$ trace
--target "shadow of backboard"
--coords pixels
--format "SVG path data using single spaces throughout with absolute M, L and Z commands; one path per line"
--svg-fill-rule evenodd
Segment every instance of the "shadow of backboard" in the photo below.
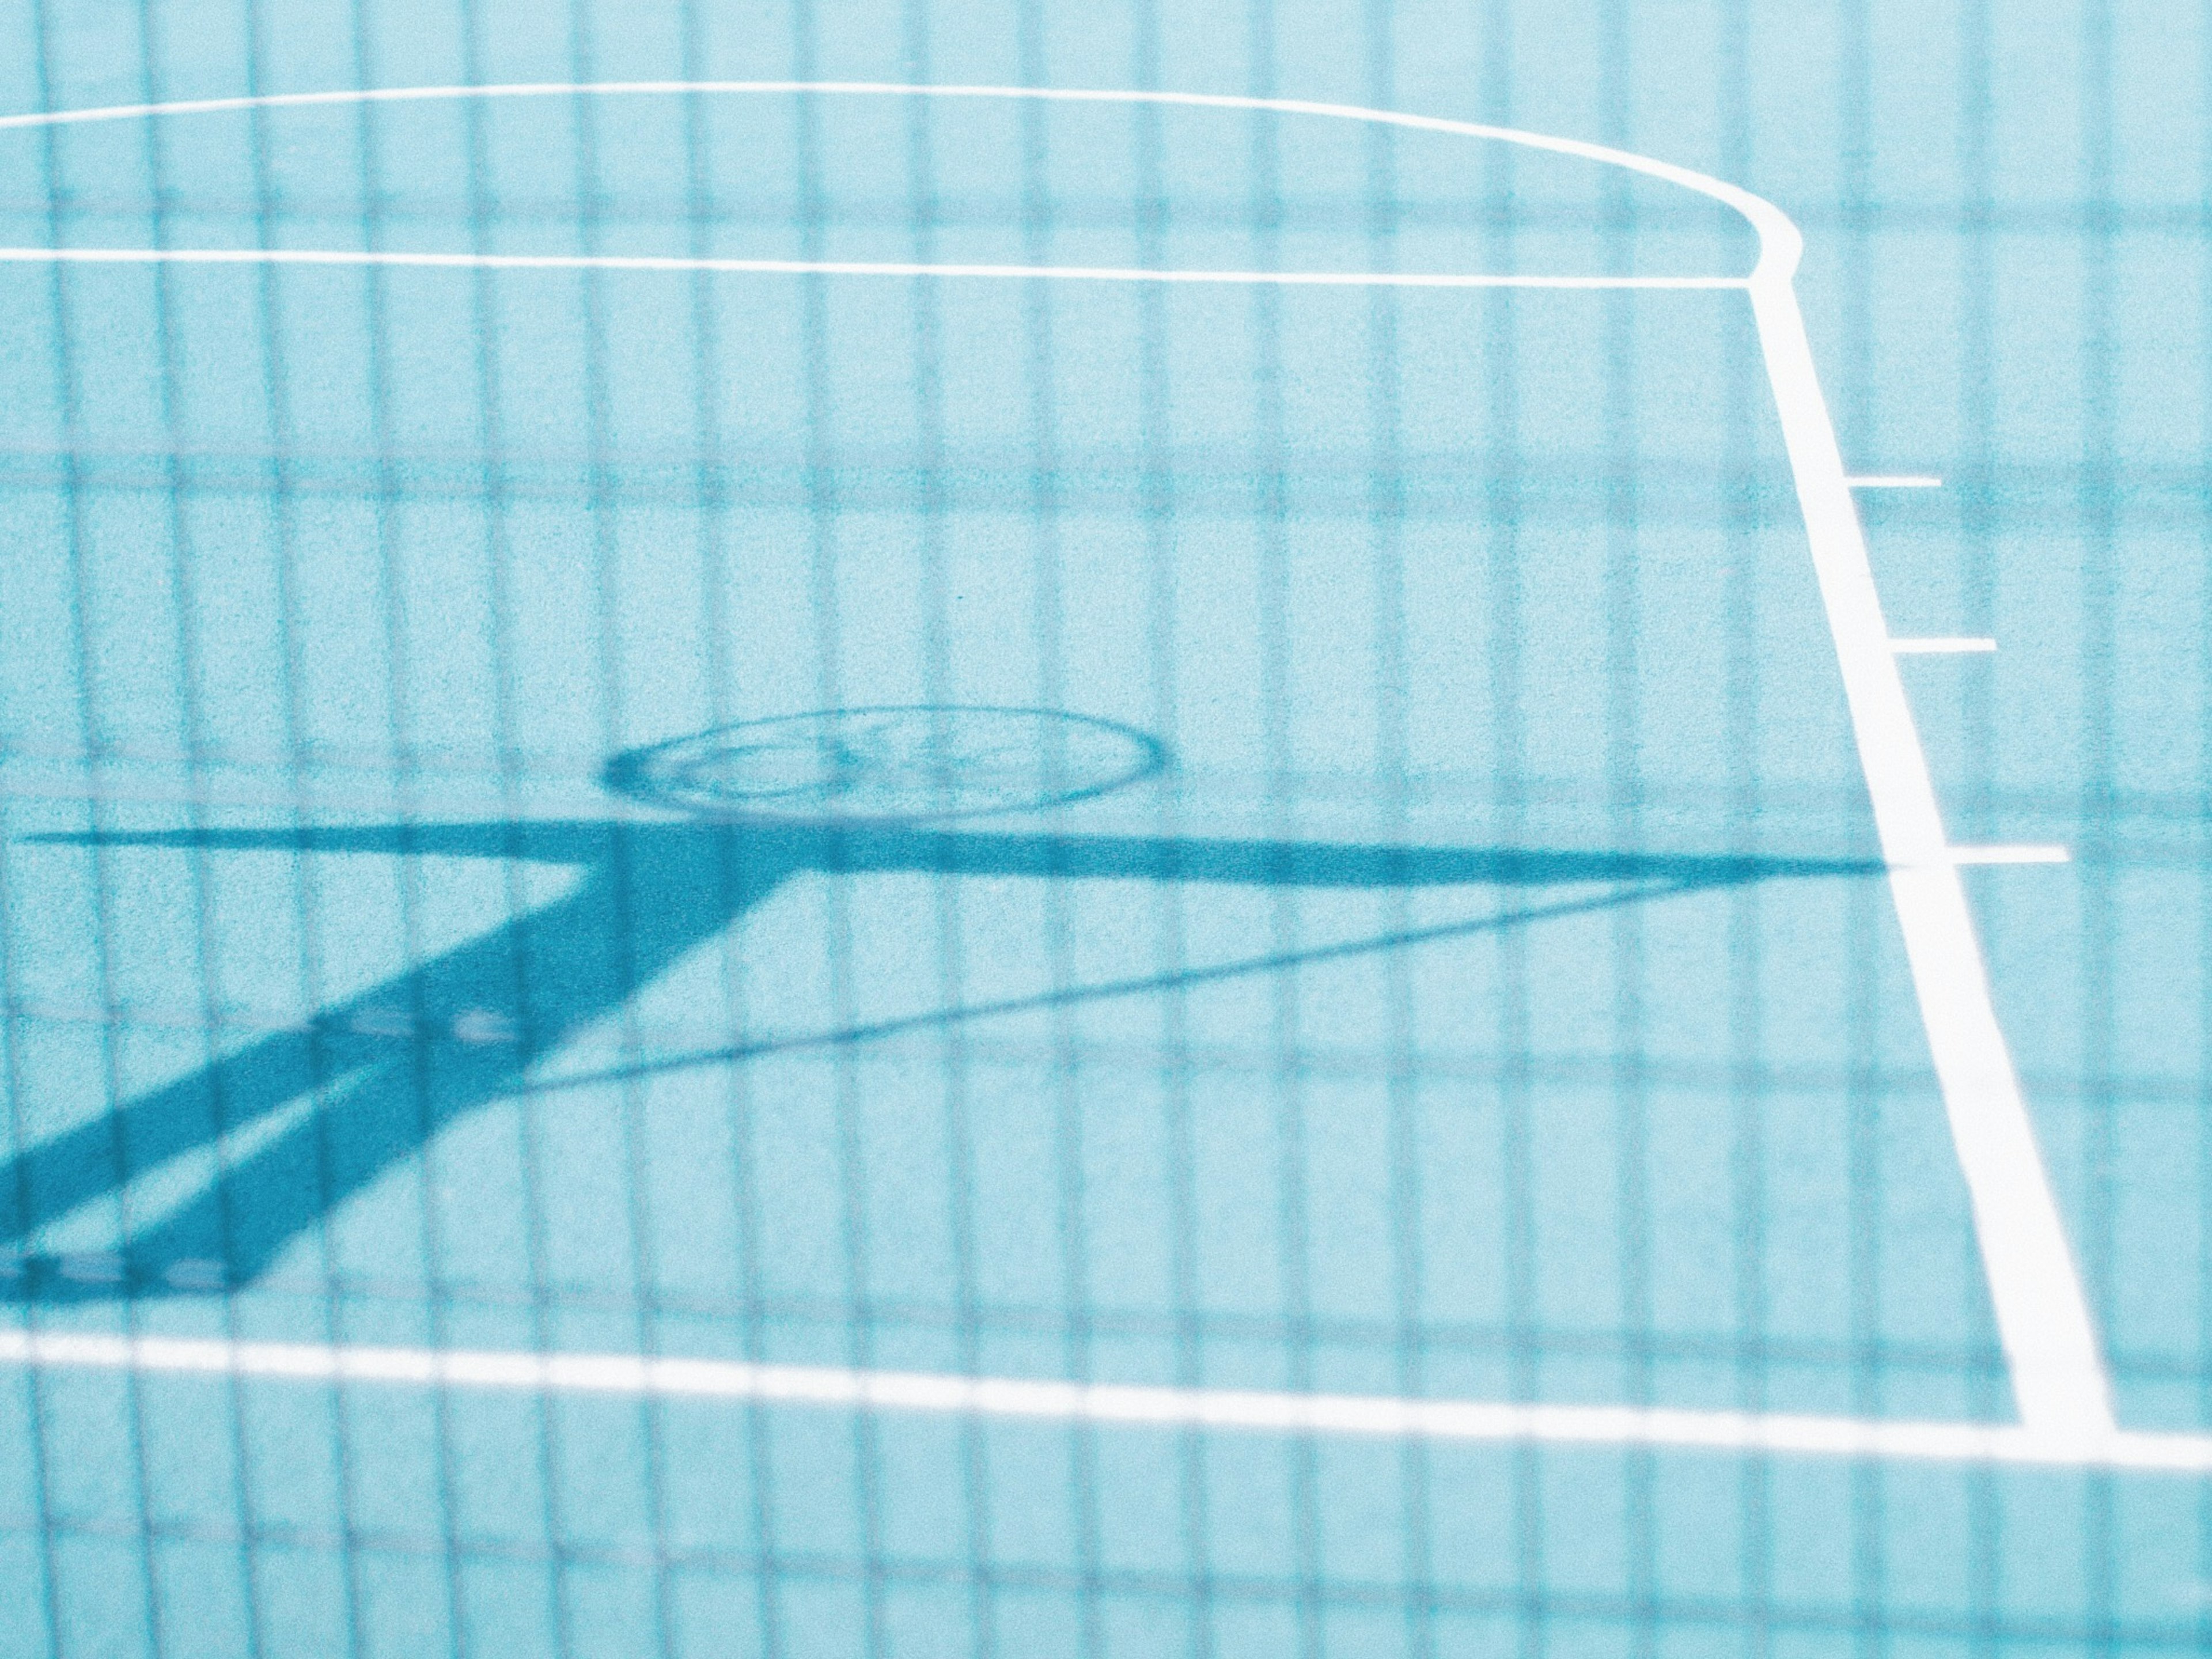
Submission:
M 1878 863 L 1828 860 L 1074 833 L 972 826 L 962 818 L 1060 803 L 1155 775 L 1166 752 L 1144 734 L 1046 710 L 855 710 L 758 723 L 617 757 L 605 773 L 613 792 L 703 814 L 686 823 L 576 819 L 99 834 L 58 840 L 210 854 L 362 854 L 402 860 L 466 859 L 568 866 L 581 876 L 568 895 L 322 1011 L 306 1029 L 273 1033 L 22 1152 L 0 1176 L 0 1190 L 24 1194 L 9 1237 L 32 1249 L 15 1264 L 14 1293 L 44 1302 L 203 1292 L 253 1281 L 324 1217 L 468 1114 L 529 1084 L 530 1073 L 800 874 L 847 880 L 893 874 L 1354 892 L 1451 887 L 1568 892 L 1468 920 L 1146 977 L 1055 986 L 1034 994 L 762 1040 L 734 1030 L 726 1043 L 678 1054 L 642 1057 L 611 1076 L 727 1065 L 798 1048 L 837 1048 L 1040 1008 L 1173 994 L 1195 985 L 1393 951 L 1702 890 L 1778 879 L 1878 874 Z M 44 1227 L 302 1102 L 311 1108 L 111 1255 L 49 1255 L 34 1247 Z

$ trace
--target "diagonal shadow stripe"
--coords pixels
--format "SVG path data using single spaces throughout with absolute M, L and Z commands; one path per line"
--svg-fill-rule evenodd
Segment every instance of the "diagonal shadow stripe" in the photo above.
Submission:
M 1185 990 L 1245 976 L 1418 946 L 1698 890 L 1699 883 L 1662 883 L 1419 929 L 1404 930 L 1299 951 L 1284 952 L 1160 975 L 1073 987 L 1026 997 L 954 1006 L 844 1028 L 659 1057 L 633 1066 L 594 1073 L 566 1074 L 532 1085 L 528 1093 L 570 1089 L 778 1054 L 884 1040 L 921 1030 L 1139 995 Z

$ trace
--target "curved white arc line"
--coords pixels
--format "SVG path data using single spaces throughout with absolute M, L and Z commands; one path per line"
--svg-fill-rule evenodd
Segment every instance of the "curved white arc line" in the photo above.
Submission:
M 533 270 L 597 270 L 615 271 L 969 278 L 1235 285 L 1444 289 L 1726 290 L 1745 289 L 1747 278 L 1372 272 L 1219 270 L 1198 268 L 1038 266 L 991 264 L 933 264 L 642 255 L 491 254 L 372 250 L 96 248 L 0 247 L 0 264 L 258 265 Z
M 2099 1340 L 1992 999 L 1984 958 L 1881 606 L 1854 501 L 1794 291 L 1787 280 L 1754 278 L 1749 292 L 1788 450 L 1924 1028 L 1970 1199 L 1996 1316 L 2022 1420 L 2030 1431 L 2071 1435 L 2113 1433 L 2115 1422 Z
M 982 1376 L 615 1353 L 436 1349 L 17 1330 L 0 1331 L 0 1364 L 179 1376 L 234 1376 L 307 1382 L 753 1402 L 791 1407 L 1316 1435 L 1596 1448 L 1629 1446 L 1675 1450 L 2031 1467 L 2071 1467 L 2191 1474 L 2212 1474 L 2212 1435 L 2111 1431 L 2068 1434 L 2007 1424 L 1861 1419 L 1668 1408 L 1538 1405 Z
M 866 82 L 749 81 L 645 81 L 586 82 L 534 82 L 338 90 L 144 104 L 0 116 L 0 130 L 48 127 L 153 117 L 352 104 L 561 96 L 670 95 L 682 94 L 810 94 L 1145 105 L 1315 116 L 1499 142 L 1634 171 L 1720 202 L 1738 211 L 1759 234 L 1760 252 L 1753 274 L 1792 274 L 1802 250 L 1802 237 L 1792 222 L 1777 206 L 1735 185 L 1688 168 L 1607 146 L 1517 129 L 1323 101 L 1210 94 L 975 85 L 934 85 Z

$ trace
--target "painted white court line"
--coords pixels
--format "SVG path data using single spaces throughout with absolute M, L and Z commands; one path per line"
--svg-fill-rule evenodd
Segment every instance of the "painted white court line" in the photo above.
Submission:
M 2079 1467 L 2186 1474 L 2212 1473 L 2212 1436 L 2118 1432 L 2068 1436 L 2014 1425 L 1651 1408 L 1530 1405 L 1238 1389 L 1105 1384 L 630 1355 L 361 1346 L 13 1331 L 0 1332 L 0 1362 L 48 1369 L 122 1370 L 145 1375 L 239 1376 L 292 1382 L 696 1400 L 1013 1419 L 1462 1442 L 1660 1449 L 1972 1464 Z
M 1432 289 L 1635 289 L 1686 290 L 1743 289 L 1748 279 L 1727 277 L 1307 271 L 1263 271 L 1175 268 L 1049 266 L 1011 264 L 830 261 L 640 255 L 515 255 L 351 250 L 82 248 L 58 249 L 0 247 L 0 264 L 243 265 L 620 271 L 1006 279 L 1078 282 Z
M 1895 654 L 1953 654 L 1995 653 L 1997 641 L 1988 636 L 1920 636 L 1917 637 L 1893 637 L 1889 642 L 1890 648 Z
M 1942 487 L 1942 477 L 1929 475 L 1855 475 L 1847 477 L 1846 482 L 1853 489 L 1935 489 Z
M 1778 250 L 1765 235 L 1762 216 L 1787 224 L 1779 210 L 1741 187 L 1687 168 L 1611 147 L 1523 130 L 1326 101 L 1182 92 L 866 82 L 659 80 L 621 82 L 457 84 L 240 96 L 0 116 L 0 131 L 63 126 L 126 119 L 303 107 L 589 95 L 598 97 L 747 94 L 901 96 L 940 100 L 1006 100 L 1067 104 L 1133 105 L 1312 116 L 1509 143 L 1520 147 L 1580 158 L 1662 179 L 1734 207 L 1761 231 L 1761 264 Z
M 1988 986 L 1987 972 L 1869 568 L 1866 546 L 1792 283 L 1803 238 L 1782 210 L 1748 191 L 1705 174 L 1612 148 L 1513 129 L 1329 103 L 1216 94 L 872 82 L 657 82 L 391 88 L 141 105 L 0 118 L 0 130 L 258 108 L 586 94 L 771 93 L 1135 104 L 1317 116 L 1499 142 L 1598 162 L 1668 182 L 1733 207 L 1758 231 L 1760 253 L 1748 278 L 1690 279 L 1747 288 L 1784 432 L 1922 1015 L 1964 1174 L 2024 1432 L 2039 1444 L 2109 1442 L 2117 1435 L 2099 1343 Z M 226 259 L 270 262 L 283 250 L 221 250 Z M 72 250 L 17 250 L 25 258 L 62 259 Z M 469 263 L 499 255 L 403 256 Z M 166 258 L 168 251 L 110 250 L 130 258 Z
M 2070 849 L 2065 846 L 2051 844 L 1967 844 L 1951 847 L 1950 861 L 1956 866 L 2029 865 L 2065 864 L 2070 861 Z
M 1761 234 L 1785 238 L 1792 252 L 1786 262 L 1762 259 L 1750 292 L 1840 669 L 1917 1000 L 1970 1197 L 1996 1316 L 2021 1418 L 2028 1430 L 2069 1438 L 2116 1431 L 2100 1346 L 1992 998 L 1982 952 L 1881 605 L 1856 509 L 1790 277 L 1801 238 L 1777 209 Z

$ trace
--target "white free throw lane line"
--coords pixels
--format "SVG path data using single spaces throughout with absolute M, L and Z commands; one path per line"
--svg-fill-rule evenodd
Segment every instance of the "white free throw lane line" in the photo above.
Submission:
M 1996 639 L 1985 636 L 1921 636 L 1917 637 L 1893 637 L 1889 642 L 1891 650 L 1897 654 L 1942 654 L 1994 653 L 1997 647 Z
M 1787 446 L 1921 1011 L 1962 1168 L 2024 1431 L 2041 1444 L 2110 1440 L 2116 1433 L 2099 1344 L 1990 992 L 1986 970 L 1874 584 L 1851 493 L 1855 487 L 1935 487 L 1941 480 L 1910 475 L 1852 477 L 1845 472 L 1792 283 L 1803 238 L 1782 210 L 1745 190 L 1705 174 L 1609 147 L 1514 129 L 1338 104 L 1224 94 L 873 82 L 655 82 L 405 88 L 258 96 L 0 116 L 1 130 L 266 108 L 544 96 L 778 93 L 1159 106 L 1313 116 L 1499 142 L 1577 157 L 1664 180 L 1733 207 L 1758 231 L 1760 253 L 1748 278 L 1539 279 L 1560 286 L 1747 286 Z M 281 250 L 222 250 L 224 260 L 268 264 Z M 1179 276 L 1136 270 L 1127 279 L 1230 281 L 1227 272 Z M 41 261 L 99 250 L 21 249 L 19 258 Z M 501 256 L 411 255 L 417 260 L 474 264 Z M 1522 278 L 1457 278 L 1462 286 L 1512 285 Z M 106 250 L 141 260 L 167 259 L 167 251 Z M 372 256 L 327 252 L 318 259 L 354 263 Z M 901 267 L 857 267 L 884 275 Z
M 2098 1468 L 2188 1474 L 2212 1473 L 2212 1436 L 2113 1432 L 2069 1436 L 2013 1425 L 1604 1407 L 1518 1405 L 1370 1396 L 1108 1384 L 614 1354 L 441 1350 L 31 1332 L 0 1331 L 0 1363 L 42 1368 L 126 1370 L 144 1375 L 252 1377 L 292 1382 L 696 1400 L 1026 1420 L 1462 1442 L 1645 1448 L 1960 1463 Z
M 2021 1421 L 2030 1433 L 2067 1439 L 2112 1436 L 2116 1431 L 2100 1343 L 1992 997 L 1959 867 L 1960 850 L 1949 844 L 1875 583 L 1857 514 L 1791 282 L 1798 232 L 1771 207 L 1761 234 L 1790 249 L 1790 258 L 1761 258 L 1749 293 L 1786 443 L 1925 1030 L 1970 1197 L 1995 1314 Z
M 1942 478 L 1930 475 L 1852 475 L 1846 477 L 1845 483 L 1853 489 L 1934 489 L 1942 487 Z
M 1421 289 L 1476 289 L 1713 290 L 1745 288 L 1747 278 L 1713 276 L 1626 276 L 1525 274 L 1279 271 L 971 264 L 828 261 L 644 255 L 499 254 L 355 250 L 77 248 L 0 247 L 0 264 L 354 267 L 718 273 L 747 275 L 808 275 L 1305 287 L 1378 287 Z

